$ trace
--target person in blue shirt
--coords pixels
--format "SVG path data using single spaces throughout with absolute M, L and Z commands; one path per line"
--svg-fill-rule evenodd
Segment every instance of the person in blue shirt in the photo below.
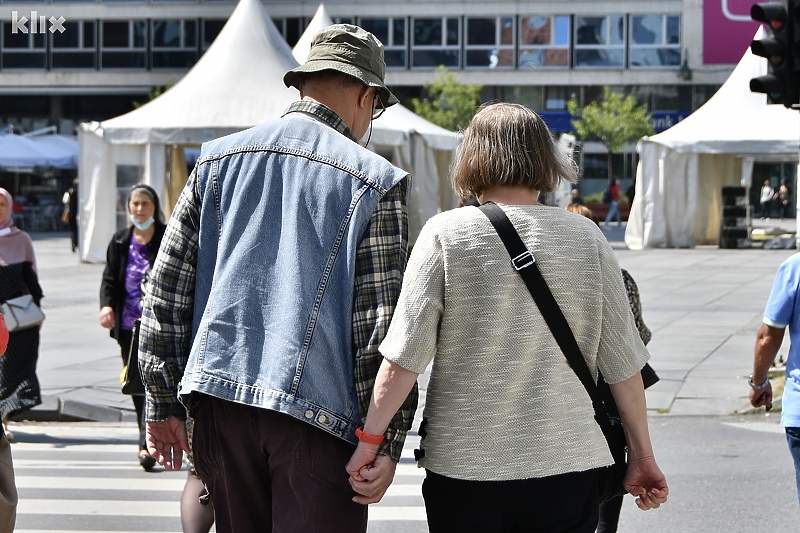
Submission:
M 782 402 L 781 425 L 785 430 L 787 440 L 794 462 L 798 496 L 800 501 L 800 303 L 797 298 L 800 291 L 800 254 L 794 254 L 779 267 L 764 314 L 763 323 L 758 331 L 754 354 L 754 362 L 753 373 L 750 377 L 750 402 L 755 407 L 764 407 L 768 410 L 772 408 L 773 391 L 768 372 L 781 346 L 787 326 L 790 339 L 789 354 L 786 363 L 786 379 Z

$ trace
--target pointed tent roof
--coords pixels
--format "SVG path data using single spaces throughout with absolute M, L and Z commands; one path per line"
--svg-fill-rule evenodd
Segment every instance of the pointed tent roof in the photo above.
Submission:
M 749 91 L 749 80 L 767 73 L 767 59 L 753 55 L 748 48 L 736 68 L 721 87 L 704 105 L 676 125 L 661 133 L 643 140 L 668 146 L 680 152 L 697 153 L 729 153 L 748 154 L 797 153 L 798 137 L 800 130 L 800 113 L 779 105 L 766 105 L 766 95 Z M 754 38 L 761 38 L 760 28 Z
M 148 142 L 197 144 L 218 136 L 238 131 L 278 117 L 298 97 L 296 89 L 285 87 L 281 80 L 286 71 L 298 65 L 282 35 L 277 30 L 263 6 L 258 0 L 241 0 L 216 39 L 192 69 L 169 90 L 145 105 L 124 115 L 105 121 L 100 125 L 105 139 L 111 142 L 142 143 Z
M 304 64 L 307 58 L 311 46 L 311 42 L 313 38 L 318 32 L 327 27 L 334 24 L 332 19 L 327 12 L 324 4 L 320 4 L 314 16 L 292 50 L 292 53 L 298 64 Z
M 428 121 L 419 116 L 400 104 L 396 104 L 386 110 L 382 117 L 374 122 L 371 142 L 377 145 L 397 146 L 406 142 L 411 133 L 416 133 L 424 137 L 425 141 L 431 148 L 439 150 L 452 150 L 457 146 L 459 139 L 458 135 Z M 306 62 L 312 39 L 321 30 L 333 24 L 332 20 L 323 4 L 320 4 L 314 16 L 291 52 L 300 65 Z

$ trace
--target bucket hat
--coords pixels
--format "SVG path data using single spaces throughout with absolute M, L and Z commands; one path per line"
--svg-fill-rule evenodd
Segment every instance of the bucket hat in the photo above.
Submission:
M 398 102 L 397 98 L 388 90 L 384 83 L 385 74 L 384 45 L 372 34 L 357 26 L 346 24 L 336 24 L 323 29 L 313 38 L 306 63 L 288 71 L 284 76 L 283 80 L 286 86 L 298 88 L 303 74 L 329 70 L 335 70 L 356 78 L 368 86 L 376 87 L 383 106 L 388 107 Z

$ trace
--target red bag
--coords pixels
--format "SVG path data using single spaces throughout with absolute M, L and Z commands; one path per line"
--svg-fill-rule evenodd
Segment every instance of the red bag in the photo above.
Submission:
M 7 347 L 9 336 L 2 314 L 0 314 L 0 355 L 4 354 Z

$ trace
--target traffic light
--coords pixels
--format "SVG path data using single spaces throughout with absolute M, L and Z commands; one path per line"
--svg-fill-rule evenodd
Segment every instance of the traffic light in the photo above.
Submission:
M 750 80 L 750 91 L 767 94 L 769 104 L 782 104 L 789 109 L 794 104 L 800 104 L 800 54 L 796 54 L 800 49 L 800 31 L 794 31 L 800 26 L 797 22 L 800 0 L 789 0 L 784 2 L 755 3 L 751 8 L 751 19 L 767 24 L 770 31 L 768 37 L 758 40 L 753 40 L 750 47 L 753 54 L 768 59 L 768 74 Z

